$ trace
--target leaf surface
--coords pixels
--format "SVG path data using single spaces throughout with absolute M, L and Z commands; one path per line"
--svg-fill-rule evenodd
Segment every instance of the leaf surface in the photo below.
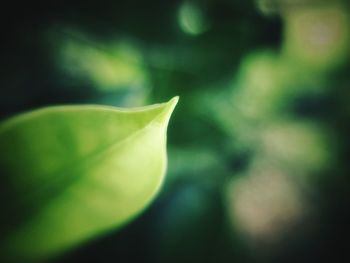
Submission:
M 3 213 L 0 220 L 1 242 L 2 247 L 1 252 L 7 260 L 25 262 L 45 259 L 108 231 L 117 228 L 126 223 L 138 214 L 148 205 L 160 188 L 166 169 L 166 131 L 169 118 L 179 98 L 175 97 L 167 103 L 159 104 L 136 109 L 121 109 L 110 107 L 89 105 L 83 106 L 61 106 L 44 108 L 20 115 L 0 124 L 0 208 Z

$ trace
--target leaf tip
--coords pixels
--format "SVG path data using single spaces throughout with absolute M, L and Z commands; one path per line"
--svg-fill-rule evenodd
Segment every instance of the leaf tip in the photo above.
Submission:
M 165 119 L 167 123 L 168 122 L 179 100 L 179 96 L 176 96 L 172 98 L 172 99 L 165 103 L 165 108 L 164 113 L 166 113 L 162 116 L 164 116 L 164 121 Z
M 170 100 L 169 100 L 167 104 L 169 105 L 169 110 L 171 109 L 172 112 L 173 110 L 177 104 L 179 100 L 179 96 L 176 96 L 174 97 Z
M 167 126 L 171 116 L 178 102 L 179 98 L 178 96 L 174 97 L 170 100 L 167 102 L 158 105 L 162 108 L 161 112 L 156 119 L 156 120 L 164 125 Z

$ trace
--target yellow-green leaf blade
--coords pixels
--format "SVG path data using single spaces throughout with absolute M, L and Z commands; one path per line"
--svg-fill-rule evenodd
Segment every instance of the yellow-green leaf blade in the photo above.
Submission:
M 169 118 L 177 102 L 177 97 L 169 102 L 133 110 L 124 110 L 94 106 L 82 106 L 54 107 L 25 114 L 4 123 L 0 128 L 0 166 L 3 174 L 1 179 L 8 187 L 3 192 L 1 207 L 8 211 L 9 217 L 19 218 L 18 224 L 8 232 L 4 242 L 7 255 L 21 255 L 26 260 L 45 258 L 123 224 L 139 213 L 152 199 L 157 192 L 164 176 L 166 164 L 166 129 Z M 12 198 L 14 202 L 6 203 L 8 198 Z

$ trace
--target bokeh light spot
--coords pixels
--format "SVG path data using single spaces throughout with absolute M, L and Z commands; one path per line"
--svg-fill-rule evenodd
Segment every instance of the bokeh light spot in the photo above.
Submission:
M 180 7 L 178 15 L 178 22 L 181 29 L 186 33 L 192 35 L 199 35 L 203 33 L 208 29 L 208 25 L 207 22 L 202 11 L 198 6 L 188 2 L 184 2 Z

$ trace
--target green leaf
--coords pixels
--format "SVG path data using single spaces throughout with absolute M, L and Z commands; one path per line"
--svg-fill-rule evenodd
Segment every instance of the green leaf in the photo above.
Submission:
M 179 98 L 175 97 L 167 103 L 154 105 L 136 109 L 123 109 L 101 106 L 67 106 L 49 107 L 20 115 L 0 124 L 0 207 L 2 215 L 0 221 L 1 240 L 3 260 L 25 262 L 42 260 L 62 252 L 92 238 L 118 228 L 140 213 L 150 202 L 158 191 L 163 180 L 166 168 L 166 130 L 169 118 Z

